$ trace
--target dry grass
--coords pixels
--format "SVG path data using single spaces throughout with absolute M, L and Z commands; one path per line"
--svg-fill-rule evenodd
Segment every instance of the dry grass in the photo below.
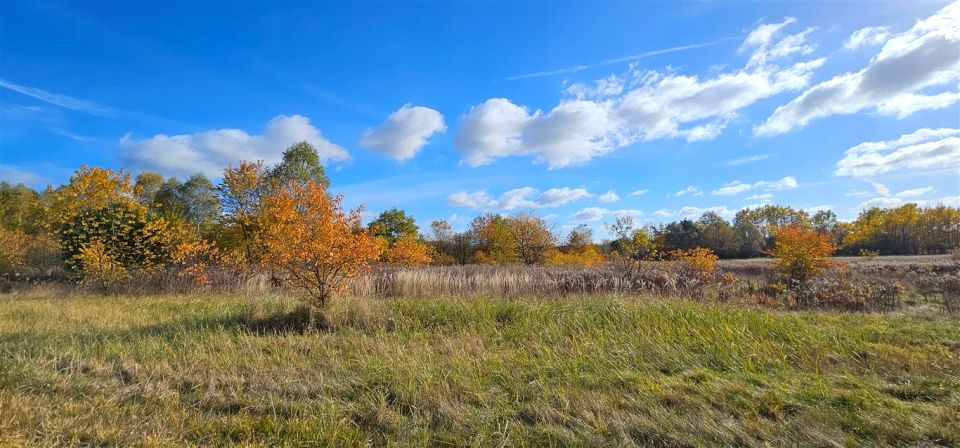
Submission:
M 305 312 L 282 297 L 178 296 L 49 298 L 0 295 L 0 445 L 172 446 L 241 444 L 251 446 L 519 446 L 882 445 L 959 445 L 960 417 L 960 321 L 940 315 L 931 316 L 788 313 L 678 301 L 597 297 L 577 299 L 343 299 L 325 312 L 323 331 L 304 334 Z

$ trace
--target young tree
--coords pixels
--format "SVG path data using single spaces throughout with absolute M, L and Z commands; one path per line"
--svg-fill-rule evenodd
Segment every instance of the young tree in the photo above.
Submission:
M 793 284 L 801 284 L 822 272 L 830 263 L 829 257 L 837 248 L 830 242 L 829 235 L 806 228 L 797 222 L 777 227 L 773 231 L 776 246 L 768 253 L 777 259 L 775 265 L 778 270 L 789 278 Z
M 555 240 L 546 223 L 543 219 L 535 215 L 527 213 L 520 213 L 506 220 L 506 228 L 517 254 L 522 262 L 529 265 L 543 262 L 545 253 L 554 246 Z
M 262 238 L 266 263 L 272 267 L 287 274 L 285 282 L 300 289 L 311 309 L 323 307 L 331 298 L 347 291 L 349 280 L 363 274 L 380 255 L 381 249 L 380 242 L 361 226 L 361 208 L 345 212 L 342 208 L 342 196 L 331 197 L 324 186 L 311 182 L 304 185 L 292 183 L 286 188 L 274 192 L 266 198 L 261 221 Z M 311 310 L 311 327 L 313 324 L 313 314 Z
M 192 224 L 198 229 L 206 228 L 215 222 L 219 216 L 220 205 L 215 188 L 211 181 L 204 174 L 197 173 L 188 178 L 178 189 L 178 198 L 183 211 L 182 215 L 184 220 Z
M 267 174 L 261 162 L 250 163 L 242 160 L 237 168 L 228 167 L 224 172 L 223 180 L 216 190 L 218 194 L 223 213 L 221 218 L 226 228 L 225 244 L 231 248 L 238 249 L 247 264 L 255 264 L 259 262 L 262 255 L 262 250 L 259 239 L 261 229 L 259 225 L 265 195 L 267 191 Z

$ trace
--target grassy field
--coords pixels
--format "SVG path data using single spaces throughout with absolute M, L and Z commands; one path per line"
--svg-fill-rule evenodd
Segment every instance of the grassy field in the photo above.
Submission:
M 182 446 L 186 445 L 341 446 L 374 445 L 528 446 L 873 445 L 960 445 L 960 320 L 942 315 L 792 313 L 675 301 L 609 298 L 539 300 L 347 299 L 337 300 L 323 317 L 321 331 L 302 332 L 306 316 L 291 300 L 275 297 L 183 296 L 47 298 L 0 295 L 0 445 Z

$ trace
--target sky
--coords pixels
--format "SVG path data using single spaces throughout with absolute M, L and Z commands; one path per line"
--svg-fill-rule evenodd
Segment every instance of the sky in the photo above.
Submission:
M 535 212 L 559 232 L 584 223 L 603 233 L 603 224 L 623 215 L 650 224 L 693 218 L 710 209 L 730 219 L 739 209 L 772 203 L 810 210 L 831 209 L 842 219 L 852 219 L 866 206 L 890 207 L 907 203 L 960 205 L 960 2 L 769 2 L 636 3 L 632 2 L 92 2 L 0 1 L 0 178 L 38 188 L 64 183 L 81 164 L 159 172 L 182 179 L 199 171 L 217 180 L 224 167 L 242 160 L 278 161 L 284 148 L 303 139 L 316 146 L 337 194 L 344 194 L 346 206 L 364 205 L 368 217 L 394 206 L 410 212 L 424 230 L 433 219 L 446 219 L 461 230 L 479 213 Z

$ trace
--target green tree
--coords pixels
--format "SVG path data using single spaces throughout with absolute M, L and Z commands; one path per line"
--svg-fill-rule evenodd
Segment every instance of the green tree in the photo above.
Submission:
M 291 146 L 284 151 L 282 161 L 271 169 L 269 173 L 269 180 L 276 185 L 285 186 L 292 181 L 304 186 L 309 182 L 313 182 L 325 188 L 329 187 L 329 179 L 320 163 L 320 159 L 316 150 L 311 144 L 304 140 Z
M 14 186 L 4 181 L 0 183 L 0 226 L 6 229 L 33 235 L 44 232 L 46 223 L 43 199 L 41 195 L 34 190 L 22 184 Z
M 711 249 L 715 254 L 721 258 L 732 258 L 737 256 L 740 251 L 740 242 L 736 231 L 729 223 L 718 214 L 714 212 L 706 212 L 700 218 L 697 223 L 701 231 L 700 240 L 702 246 Z
M 385 238 L 391 245 L 401 238 L 411 238 L 416 239 L 419 235 L 419 229 L 415 222 L 414 218 L 406 214 L 405 212 L 394 207 L 381 213 L 376 219 L 369 223 L 368 228 L 372 231 L 374 235 Z

